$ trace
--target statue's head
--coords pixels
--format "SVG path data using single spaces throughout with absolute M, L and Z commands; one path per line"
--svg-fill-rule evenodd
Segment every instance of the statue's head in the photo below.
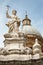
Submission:
M 15 15 L 16 15 L 17 11 L 16 10 L 12 10 L 12 14 Z

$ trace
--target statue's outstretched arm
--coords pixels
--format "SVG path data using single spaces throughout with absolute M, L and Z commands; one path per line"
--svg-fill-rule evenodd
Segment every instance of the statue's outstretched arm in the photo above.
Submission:
M 6 16 L 7 18 L 11 18 L 11 17 L 8 13 L 8 9 L 6 12 Z

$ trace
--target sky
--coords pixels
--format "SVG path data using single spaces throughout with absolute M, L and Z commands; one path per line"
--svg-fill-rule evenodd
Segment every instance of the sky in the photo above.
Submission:
M 5 25 L 8 21 L 8 19 L 6 17 L 6 5 L 9 5 L 10 6 L 9 11 L 9 15 L 13 15 L 11 14 L 13 9 L 17 10 L 17 16 L 21 18 L 21 20 L 23 20 L 26 14 L 26 10 L 28 15 L 28 16 L 31 20 L 31 22 L 32 26 L 36 28 L 41 34 L 43 37 L 43 0 L 0 0 L 0 48 L 3 47 L 4 47 L 4 42 L 3 44 L 4 38 L 4 34 L 8 32 L 8 29 L 6 25 Z

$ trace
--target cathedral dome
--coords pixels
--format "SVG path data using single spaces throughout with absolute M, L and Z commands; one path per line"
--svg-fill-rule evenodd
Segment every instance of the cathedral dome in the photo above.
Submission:
M 29 34 L 38 35 L 36 36 L 41 36 L 41 35 L 35 28 L 30 25 L 26 25 L 24 26 L 23 27 L 22 31 L 25 35 Z
M 25 35 L 29 34 L 27 35 L 33 34 L 31 35 L 36 35 L 41 37 L 41 34 L 31 25 L 31 21 L 28 17 L 26 13 L 25 18 L 25 20 L 24 18 L 22 22 L 23 24 L 22 31 Z

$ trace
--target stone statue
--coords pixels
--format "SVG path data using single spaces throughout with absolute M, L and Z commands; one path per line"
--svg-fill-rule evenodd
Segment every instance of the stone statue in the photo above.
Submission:
M 16 15 L 17 11 L 16 10 L 12 10 L 12 15 L 11 17 L 8 13 L 9 9 L 9 6 L 7 4 L 7 9 L 6 14 L 7 18 L 9 18 L 10 19 L 8 23 L 6 24 L 9 28 L 9 32 L 13 31 L 13 28 L 16 32 L 17 31 L 20 25 L 20 17 L 19 19 Z

